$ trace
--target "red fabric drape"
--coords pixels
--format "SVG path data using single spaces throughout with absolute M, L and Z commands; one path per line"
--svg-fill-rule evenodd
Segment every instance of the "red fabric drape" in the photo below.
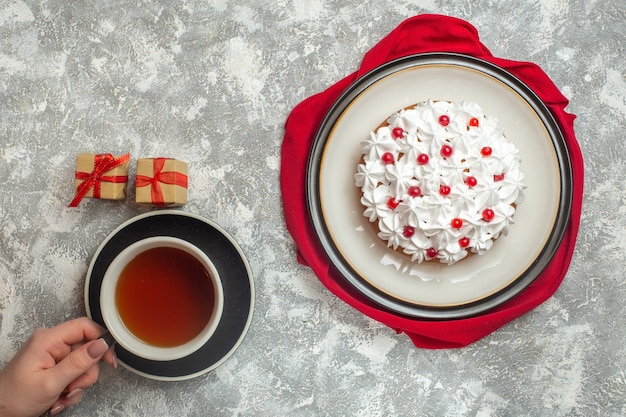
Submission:
M 573 130 L 574 115 L 565 112 L 568 101 L 544 72 L 535 64 L 497 58 L 480 42 L 477 30 L 469 23 L 456 18 L 438 15 L 419 15 L 406 20 L 365 54 L 360 68 L 324 91 L 305 100 L 293 109 L 286 122 L 281 159 L 281 187 L 286 225 L 296 244 L 298 260 L 312 269 L 323 284 L 334 294 L 357 310 L 397 331 L 406 333 L 418 348 L 447 348 L 462 347 L 472 343 L 539 305 L 555 292 L 566 274 L 573 253 L 580 220 L 583 189 L 583 158 Z M 365 297 L 339 277 L 316 238 L 308 216 L 306 197 L 306 169 L 308 156 L 317 130 L 324 116 L 333 103 L 352 82 L 369 71 L 389 61 L 409 55 L 428 52 L 440 52 L 461 53 L 486 60 L 508 71 L 530 86 L 549 108 L 563 132 L 572 163 L 574 189 L 571 215 L 564 238 L 553 259 L 540 276 L 523 292 L 508 302 L 477 317 L 445 321 L 426 321 L 398 316 L 382 308 Z

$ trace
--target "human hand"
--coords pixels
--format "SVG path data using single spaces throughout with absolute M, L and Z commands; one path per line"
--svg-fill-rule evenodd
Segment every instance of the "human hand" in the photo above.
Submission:
M 0 417 L 36 417 L 49 410 L 52 416 L 79 402 L 85 389 L 97 382 L 99 371 L 99 363 L 101 359 L 117 368 L 117 361 L 113 348 L 108 346 L 100 337 L 105 330 L 90 319 L 83 317 L 63 323 L 50 329 L 38 329 L 24 344 L 15 356 L 0 373 Z

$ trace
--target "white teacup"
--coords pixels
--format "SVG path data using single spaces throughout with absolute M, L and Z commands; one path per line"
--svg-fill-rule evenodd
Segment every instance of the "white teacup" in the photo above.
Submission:
M 100 304 L 103 319 L 108 329 L 119 345 L 136 356 L 150 360 L 161 361 L 169 361 L 179 359 L 195 352 L 199 349 L 208 341 L 215 331 L 220 321 L 223 309 L 223 290 L 219 275 L 212 262 L 199 248 L 188 242 L 177 238 L 165 236 L 147 238 L 136 242 L 123 250 L 111 263 L 106 271 L 102 281 L 100 296 Z M 213 290 L 214 299 L 206 304 L 213 306 L 208 321 L 202 330 L 190 340 L 180 345 L 164 347 L 149 344 L 133 334 L 124 323 L 118 311 L 116 300 L 116 289 L 120 275 L 126 266 L 140 254 L 150 249 L 165 247 L 182 250 L 193 256 L 207 271 Z

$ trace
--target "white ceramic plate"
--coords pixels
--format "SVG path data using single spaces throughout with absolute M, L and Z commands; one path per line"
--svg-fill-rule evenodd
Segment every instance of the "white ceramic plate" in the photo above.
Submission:
M 347 280 L 372 300 L 396 312 L 412 316 L 439 319 L 460 318 L 481 313 L 510 299 L 532 282 L 546 266 L 560 242 L 566 226 L 571 204 L 571 171 L 568 154 L 560 131 L 548 109 L 527 86 L 507 72 L 487 62 L 463 55 L 449 54 L 425 54 L 408 57 L 385 65 L 360 78 L 341 96 L 330 110 L 321 126 L 312 149 L 309 161 L 307 194 L 311 218 L 322 245 L 333 263 Z M 519 148 L 527 186 L 526 199 L 517 209 L 509 235 L 496 241 L 492 250 L 481 256 L 474 256 L 450 266 L 437 263 L 412 263 L 408 257 L 390 249 L 376 235 L 377 231 L 362 214 L 364 209 L 360 202 L 360 192 L 354 184 L 354 176 L 360 157 L 360 144 L 379 124 L 401 108 L 428 99 L 477 102 L 485 113 L 498 118 L 508 139 Z

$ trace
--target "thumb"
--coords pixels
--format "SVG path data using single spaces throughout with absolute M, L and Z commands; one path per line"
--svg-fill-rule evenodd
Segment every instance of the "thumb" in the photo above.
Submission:
M 58 381 L 61 384 L 67 385 L 86 372 L 93 366 L 98 363 L 109 348 L 106 342 L 101 338 L 89 342 L 71 352 L 52 369 L 55 374 Z

